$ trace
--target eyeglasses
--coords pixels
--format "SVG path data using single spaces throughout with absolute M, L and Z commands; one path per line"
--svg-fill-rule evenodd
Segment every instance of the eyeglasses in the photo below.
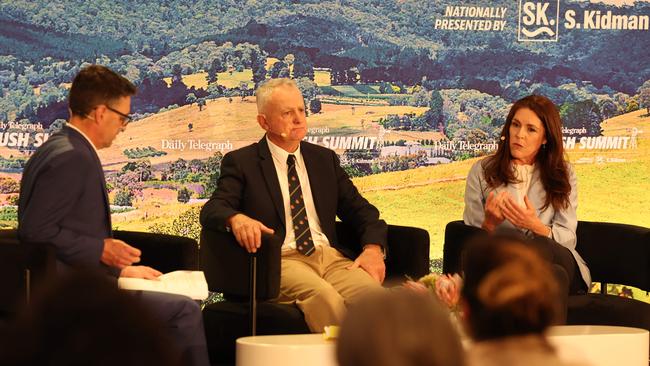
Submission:
M 111 111 L 117 114 L 121 117 L 121 122 L 123 126 L 125 126 L 132 121 L 132 116 L 128 114 L 125 114 L 107 105 L 106 104 L 106 108 Z

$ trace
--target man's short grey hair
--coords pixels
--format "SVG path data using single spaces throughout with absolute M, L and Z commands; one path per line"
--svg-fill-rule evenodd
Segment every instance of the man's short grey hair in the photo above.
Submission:
M 274 90 L 279 87 L 294 87 L 298 89 L 296 82 L 292 79 L 288 78 L 273 78 L 275 79 L 270 79 L 264 82 L 257 88 L 256 93 L 256 98 L 258 113 L 261 113 L 265 106 L 268 102 Z

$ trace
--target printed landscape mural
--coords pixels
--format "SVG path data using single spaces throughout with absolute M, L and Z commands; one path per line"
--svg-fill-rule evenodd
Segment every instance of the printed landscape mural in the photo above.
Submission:
M 650 1 L 485 1 L 478 5 L 456 1 L 383 0 L 277 1 L 194 0 L 122 1 L 2 1 L 0 8 L 0 225 L 14 228 L 22 167 L 32 152 L 67 120 L 66 96 L 72 78 L 85 64 L 98 63 L 111 67 L 133 81 L 139 89 L 131 104 L 135 119 L 109 149 L 101 151 L 109 191 L 115 228 L 171 233 L 198 238 L 198 211 L 214 189 L 223 154 L 261 139 L 262 135 L 256 122 L 255 87 L 268 78 L 293 77 L 303 93 L 308 111 L 309 132 L 306 140 L 336 150 L 352 180 L 390 223 L 425 227 L 431 235 L 432 267 L 439 270 L 445 223 L 462 218 L 465 176 L 472 163 L 495 149 L 510 103 L 530 93 L 547 95 L 559 106 L 564 124 L 565 147 L 579 177 L 579 219 L 628 223 L 650 227 L 650 32 Z M 636 298 L 646 295 L 634 289 Z

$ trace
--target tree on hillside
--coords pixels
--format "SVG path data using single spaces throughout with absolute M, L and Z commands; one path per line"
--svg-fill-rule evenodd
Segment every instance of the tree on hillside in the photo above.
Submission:
M 289 53 L 282 59 L 289 68 L 293 65 L 295 60 L 295 56 L 293 54 Z
M 200 110 L 201 112 L 206 105 L 206 101 L 205 98 L 201 98 L 197 100 L 197 104 L 199 108 L 199 112 Z
M 135 161 L 131 161 L 127 163 L 122 167 L 121 172 L 124 173 L 130 172 L 134 172 L 137 177 L 137 181 L 141 182 L 153 179 L 153 173 L 151 164 L 149 160 L 145 159 Z
M 603 120 L 600 109 L 594 101 L 590 100 L 585 100 L 575 103 L 565 103 L 560 109 L 560 113 L 564 126 L 571 128 L 580 128 L 584 127 L 587 131 L 587 135 L 592 136 L 600 136 L 602 131 L 600 125 Z
M 598 104 L 601 111 L 602 116 L 604 120 L 608 119 L 616 115 L 618 111 L 616 104 L 608 97 L 607 98 L 600 100 Z
M 179 64 L 177 63 L 172 66 L 172 83 L 181 82 L 182 82 L 182 66 Z
M 330 84 L 333 85 L 343 85 L 345 80 L 345 71 L 343 68 L 337 67 L 332 67 L 330 71 Z
M 185 187 L 184 187 L 180 189 L 177 194 L 177 201 L 182 203 L 186 203 L 189 202 L 191 196 L 191 192 Z
M 409 101 L 409 105 L 415 106 L 418 107 L 424 107 L 429 105 L 430 101 L 430 95 L 428 91 L 424 88 L 420 88 L 415 91 L 411 96 L 410 100 Z
M 204 169 L 209 175 L 205 175 L 204 188 L 204 193 L 206 197 L 210 197 L 216 188 L 217 186 L 217 181 L 220 174 L 221 161 L 223 157 L 222 153 L 218 150 L 214 155 L 207 159 Z
M 630 98 L 626 101 L 625 112 L 625 113 L 629 113 L 637 110 L 640 108 L 637 96 L 635 96 Z
M 639 104 L 641 108 L 646 108 L 646 113 L 650 115 L 650 80 L 647 80 L 639 89 Z
M 266 56 L 259 51 L 255 49 L 251 52 L 251 66 L 253 77 L 252 75 L 252 80 L 254 84 L 255 90 L 259 85 L 262 82 L 266 79 L 266 73 L 267 73 L 265 65 L 266 63 Z
M 303 52 L 298 52 L 295 56 L 295 60 L 293 64 L 293 78 L 298 78 L 305 77 L 313 81 L 314 79 L 314 71 L 313 64 L 306 54 Z
M 322 105 L 320 100 L 318 99 L 312 99 L 309 105 L 310 112 L 316 114 L 320 112 L 322 108 Z
M 428 128 L 433 129 L 437 128 L 439 124 L 443 122 L 443 100 L 441 95 L 438 90 L 434 90 L 430 92 L 429 109 L 424 116 Z
M 278 61 L 272 65 L 270 72 L 270 77 L 273 78 L 284 78 L 289 77 L 289 68 L 286 63 L 282 61 Z
M 394 92 L 391 84 L 387 82 L 381 82 L 379 86 L 379 92 L 383 94 L 391 94 Z
M 297 85 L 303 96 L 305 105 L 305 106 L 311 107 L 311 101 L 316 98 L 320 91 L 317 85 L 312 81 L 307 78 L 299 78 L 295 80 Z
M 191 105 L 197 101 L 197 98 L 195 94 L 193 93 L 188 93 L 186 97 L 186 104 L 187 102 L 190 106 Z
M 218 83 L 218 73 L 224 71 L 224 67 L 219 58 L 215 58 L 212 62 L 208 70 L 207 80 L 208 84 Z
M 346 72 L 346 84 L 350 85 L 352 84 L 356 84 L 359 80 L 359 73 L 357 68 L 355 67 L 348 69 Z
M 123 189 L 121 189 L 116 192 L 114 200 L 114 204 L 118 206 L 131 206 L 132 204 L 133 199 L 133 195 L 129 190 Z
M 219 85 L 216 83 L 212 84 L 210 84 L 207 89 L 207 91 L 209 99 L 215 99 L 220 97 L 223 96 L 225 89 L 223 86 Z

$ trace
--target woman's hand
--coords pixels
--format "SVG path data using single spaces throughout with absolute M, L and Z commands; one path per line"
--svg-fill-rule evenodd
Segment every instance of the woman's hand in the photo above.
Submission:
M 496 195 L 492 190 L 488 195 L 485 206 L 485 217 L 482 226 L 482 228 L 489 232 L 493 231 L 496 227 L 503 222 L 505 218 L 502 212 L 503 201 L 509 196 L 507 192 L 503 191 Z
M 519 228 L 527 229 L 541 236 L 549 236 L 550 232 L 550 228 L 542 223 L 537 215 L 535 207 L 532 205 L 527 196 L 524 196 L 525 207 L 519 206 L 511 196 L 507 196 L 507 198 L 503 200 L 503 204 L 501 210 L 505 218 L 515 226 Z

